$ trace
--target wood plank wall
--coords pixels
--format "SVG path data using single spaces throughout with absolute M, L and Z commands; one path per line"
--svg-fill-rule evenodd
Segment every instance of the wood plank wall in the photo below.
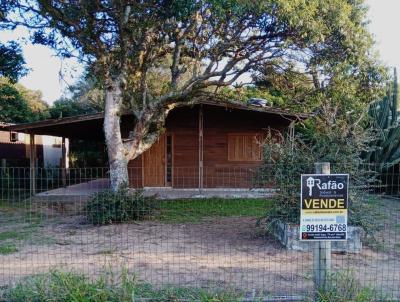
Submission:
M 173 169 L 172 186 L 178 188 L 193 188 L 198 186 L 198 106 L 192 107 L 178 108 L 172 111 L 167 118 L 166 125 L 167 133 L 173 134 Z M 142 187 L 143 181 L 142 160 L 141 156 L 129 162 L 128 167 L 129 167 L 130 185 L 132 187 L 138 188 Z
M 171 113 L 167 121 L 167 131 L 173 134 L 174 145 L 173 147 L 174 153 L 173 166 L 173 187 L 178 188 L 197 188 L 199 184 L 199 173 L 198 169 L 199 163 L 199 158 L 198 121 L 198 112 L 199 108 L 197 105 L 196 107 L 178 108 Z
M 224 187 L 239 188 L 249 188 L 254 186 L 254 175 L 257 167 L 261 165 L 262 161 L 228 161 L 228 134 L 233 133 L 238 134 L 263 133 L 270 127 L 282 130 L 290 123 L 277 116 L 263 113 L 250 111 L 226 109 L 217 107 L 204 106 L 204 188 Z
M 253 177 L 255 169 L 260 165 L 262 161 L 228 161 L 228 134 L 233 133 L 265 133 L 269 126 L 282 131 L 288 127 L 290 121 L 283 118 L 278 115 L 249 111 L 225 108 L 207 105 L 203 105 L 204 119 L 204 141 L 203 154 L 204 166 L 203 187 L 208 188 L 228 187 L 235 188 L 249 188 L 255 186 Z M 166 124 L 167 132 L 173 135 L 174 153 L 173 181 L 172 186 L 176 188 L 197 188 L 199 184 L 199 139 L 198 135 L 199 119 L 199 106 L 176 108 L 168 116 Z M 142 160 L 141 156 L 129 163 L 130 171 L 130 186 L 137 187 L 142 187 Z

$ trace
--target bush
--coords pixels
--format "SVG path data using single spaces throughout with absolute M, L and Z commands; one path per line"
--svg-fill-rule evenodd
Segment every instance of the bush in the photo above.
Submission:
M 300 212 L 299 207 L 300 185 L 300 174 L 313 173 L 313 163 L 308 150 L 305 146 L 300 146 L 300 140 L 295 147 L 296 142 L 285 138 L 278 133 L 273 133 L 271 131 L 265 141 L 264 150 L 264 163 L 259 172 L 259 178 L 265 183 L 273 183 L 278 189 L 276 196 L 277 201 L 271 209 L 269 209 L 265 217 L 265 221 L 269 225 L 273 223 L 277 220 L 281 220 L 290 223 L 299 223 L 299 218 Z
M 285 137 L 279 133 L 270 132 L 265 141 L 264 150 L 264 163 L 260 171 L 260 177 L 264 183 L 274 183 L 278 190 L 276 197 L 277 201 L 264 217 L 260 218 L 259 223 L 265 223 L 267 230 L 271 230 L 277 220 L 289 223 L 298 224 L 300 220 L 300 212 L 299 203 L 301 174 L 315 173 L 314 162 L 331 162 L 331 173 L 348 173 L 350 177 L 349 198 L 349 225 L 362 227 L 367 235 L 373 236 L 374 232 L 381 228 L 380 215 L 374 208 L 371 195 L 379 184 L 377 180 L 378 172 L 374 171 L 374 167 L 364 162 L 361 155 L 366 146 L 371 134 L 361 129 L 351 131 L 347 129 L 350 125 L 346 124 L 341 126 L 337 125 L 333 128 L 318 121 L 314 123 L 320 127 L 312 126 L 307 127 L 292 137 Z
M 144 197 L 143 192 L 138 190 L 132 193 L 127 188 L 123 188 L 116 192 L 108 191 L 100 192 L 95 194 L 84 208 L 85 215 L 88 221 L 89 222 L 96 225 L 101 225 L 126 222 L 144 219 L 144 218 L 152 215 L 155 209 L 155 199 L 151 197 Z

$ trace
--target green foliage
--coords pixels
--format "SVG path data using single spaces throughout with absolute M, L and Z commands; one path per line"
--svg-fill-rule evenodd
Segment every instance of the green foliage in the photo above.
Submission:
M 259 180 L 265 183 L 274 183 L 279 189 L 276 196 L 277 200 L 274 205 L 266 214 L 264 218 L 268 228 L 277 220 L 283 220 L 292 223 L 299 223 L 299 213 L 300 175 L 303 174 L 313 172 L 313 161 L 310 157 L 310 149 L 298 134 L 293 140 L 287 139 L 277 133 L 270 132 L 265 141 L 264 152 L 264 163 L 259 172 Z
M 306 68 L 300 67 L 292 61 L 276 59 L 266 64 L 260 64 L 253 73 L 253 78 L 257 86 L 268 91 L 275 96 L 281 97 L 285 101 L 285 106 L 306 112 L 314 111 L 325 102 L 343 107 L 343 114 L 351 111 L 358 114 L 371 102 L 382 94 L 382 84 L 386 79 L 386 70 L 376 55 L 371 49 L 373 42 L 367 28 L 366 16 L 367 8 L 364 1 L 348 1 L 344 2 L 339 0 L 331 1 L 308 1 L 306 5 L 301 1 L 294 1 L 280 0 L 278 6 L 289 15 L 288 22 L 298 22 L 309 42 L 309 56 Z
M 132 297 L 136 283 L 134 278 L 130 278 L 125 274 L 121 279 L 121 283 L 117 285 L 110 280 L 103 278 L 97 281 L 91 282 L 81 275 L 56 271 L 50 273 L 27 278 L 9 290 L 5 292 L 4 297 L 5 301 L 11 302 L 24 301 L 38 302 L 47 301 L 60 301 L 58 302 L 77 301 L 98 302 L 105 301 L 132 301 Z
M 154 141 L 164 126 L 169 110 L 177 105 L 188 105 L 200 98 L 206 97 L 216 99 L 215 93 L 219 87 L 227 87 L 238 82 L 249 73 L 253 73 L 252 84 L 263 82 L 267 92 L 254 91 L 250 88 L 244 90 L 244 96 L 262 94 L 274 104 L 286 106 L 294 101 L 302 111 L 312 111 L 327 106 L 337 111 L 336 117 L 343 117 L 352 112 L 357 116 L 380 92 L 380 84 L 385 77 L 384 69 L 373 54 L 373 41 L 366 22 L 367 8 L 363 0 L 309 0 L 259 0 L 204 0 L 156 1 L 150 5 L 146 1 L 131 5 L 131 0 L 105 1 L 103 6 L 92 1 L 74 2 L 37 0 L 24 3 L 15 0 L 7 6 L 8 14 L 0 21 L 0 26 L 25 25 L 31 32 L 34 42 L 53 47 L 63 56 L 78 55 L 82 61 L 88 62 L 100 86 L 109 97 L 105 117 L 111 119 L 118 118 L 128 106 L 133 112 L 138 122 L 130 130 L 134 141 L 124 142 L 120 135 L 107 137 L 108 152 L 127 147 L 127 158 L 120 154 L 119 159 L 127 162 L 140 153 L 140 143 Z M 112 127 L 117 123 L 106 123 L 106 127 Z M 261 72 L 261 81 L 255 80 Z M 271 77 L 264 76 L 272 71 Z
M 12 239 L 20 239 L 22 236 L 22 234 L 18 232 L 14 231 L 3 231 L 5 232 L 0 232 L 0 242 L 5 240 Z
M 371 118 L 368 127 L 370 127 L 377 133 L 377 137 L 371 144 L 371 148 L 370 152 L 365 152 L 366 161 L 374 163 L 379 163 L 380 167 L 386 169 L 400 163 L 400 123 L 398 115 L 399 106 L 397 76 L 396 70 L 394 70 L 394 76 L 393 83 L 389 84 L 387 90 L 387 94 L 381 100 L 371 103 L 369 109 L 369 114 Z
M 314 162 L 331 162 L 331 173 L 350 173 L 349 206 L 349 224 L 362 227 L 369 236 L 381 227 L 380 217 L 369 197 L 369 193 L 377 186 L 377 174 L 374 168 L 364 162 L 360 154 L 366 149 L 373 136 L 370 132 L 366 131 L 361 127 L 354 124 L 350 126 L 349 122 L 338 121 L 333 113 L 318 116 L 309 121 L 309 126 L 299 130 L 295 137 L 287 137 L 271 132 L 265 143 L 264 164 L 260 172 L 260 176 L 266 183 L 274 183 L 279 188 L 275 205 L 259 222 L 265 222 L 268 229 L 277 219 L 298 225 L 300 213 L 299 204 L 300 188 L 300 174 L 315 173 Z
M 104 144 L 100 142 L 83 140 L 75 139 L 70 139 L 69 159 L 71 167 L 80 169 L 87 167 L 103 167 L 107 166 L 107 154 L 105 151 Z
M 217 1 L 213 0 L 195 1 L 191 0 L 156 2 L 151 6 L 145 3 L 129 7 L 129 11 L 124 10 L 130 2 L 125 0 L 118 4 L 110 1 L 100 7 L 90 2 L 66 4 L 62 1 L 51 3 L 40 1 L 32 1 L 25 5 L 15 2 L 7 5 L 7 12 L 1 20 L 0 26 L 12 27 L 16 24 L 24 24 L 30 29 L 34 42 L 44 44 L 56 49 L 61 56 L 78 55 L 89 62 L 91 71 L 102 84 L 107 80 L 123 77 L 127 84 L 123 87 L 126 100 L 136 110 L 150 101 L 159 102 L 161 97 L 186 87 L 194 91 L 211 86 L 227 86 L 228 79 L 245 72 L 251 72 L 255 75 L 253 83 L 261 83 L 273 97 L 282 98 L 289 104 L 291 99 L 299 103 L 308 101 L 312 89 L 313 104 L 320 100 L 320 93 L 329 94 L 329 88 L 316 92 L 312 87 L 316 80 L 325 81 L 338 92 L 339 86 L 345 84 L 358 91 L 359 100 L 365 101 L 376 87 L 377 80 L 381 77 L 381 68 L 371 51 L 373 42 L 366 23 L 367 8 L 364 1 L 335 0 L 331 1 L 319 0 L 306 1 L 296 0 L 253 1 L 247 0 Z M 163 78 L 158 85 L 154 85 L 154 76 Z M 115 28 L 123 29 L 111 35 Z M 226 67 L 223 71 L 219 68 L 222 64 Z M 180 80 L 177 85 L 172 82 L 176 79 Z M 149 38 L 143 43 L 142 37 Z M 209 81 L 215 77 L 217 81 Z
M 97 81 L 87 74 L 75 84 L 69 88 L 70 96 L 61 98 L 55 101 L 49 109 L 49 114 L 51 118 L 58 118 L 97 113 L 104 110 L 104 93 L 98 85 Z M 103 145 L 95 141 L 85 141 L 74 139 L 70 139 L 70 143 L 69 158 L 71 167 L 76 167 L 80 168 L 85 167 L 102 167 L 107 165 L 107 155 Z M 86 72 L 90 73 L 90 69 Z
M 63 302 L 77 301 L 82 302 L 128 302 L 144 300 L 164 302 L 175 301 L 224 302 L 240 301 L 239 295 L 231 292 L 210 292 L 202 289 L 194 288 L 180 288 L 168 287 L 157 289 L 149 284 L 138 282 L 135 277 L 129 276 L 125 269 L 120 276 L 116 277 L 112 274 L 105 275 L 96 281 L 91 281 L 83 276 L 78 274 L 58 271 L 53 271 L 49 273 L 26 278 L 10 288 L 4 291 L 1 299 L 7 302 L 18 302 L 22 301 L 39 302 L 48 302 L 52 301 Z
M 249 86 L 247 87 L 240 87 L 236 88 L 224 87 L 219 90 L 219 94 L 224 98 L 235 101 L 240 101 L 245 103 L 251 98 L 259 98 L 266 99 L 269 103 L 270 106 L 279 107 L 283 107 L 286 103 L 286 99 L 279 95 L 275 95 L 269 92 L 268 90 L 259 88 L 254 86 Z
M 1 243 L 0 246 L 0 255 L 5 255 L 14 253 L 18 251 L 18 250 L 14 243 Z
M 15 87 L 11 84 L 4 83 L 0 83 L 0 121 L 8 123 L 21 123 L 31 121 L 33 118 L 33 112 L 29 107 L 26 101 Z
M 153 214 L 155 207 L 155 202 L 153 198 L 149 197 L 144 197 L 142 192 L 137 190 L 133 193 L 129 192 L 129 188 L 121 188 L 116 192 L 108 191 L 96 193 L 87 204 L 85 207 L 84 212 L 89 223 L 97 225 L 101 225 L 126 222 L 140 220 L 150 216 Z
M 0 44 L 0 77 L 4 77 L 9 78 L 12 82 L 16 82 L 19 78 L 25 75 L 28 71 L 25 66 L 25 61 L 22 55 L 22 51 L 19 45 L 15 42 L 10 42 L 7 44 Z
M 288 64 L 285 69 L 273 64 L 260 65 L 253 74 L 253 79 L 258 90 L 266 92 L 272 96 L 272 102 L 274 105 L 298 111 L 307 112 L 315 108 L 317 104 L 315 97 L 316 89 L 313 84 L 313 81 L 310 75 L 297 71 L 293 64 Z
M 86 75 L 81 79 L 74 85 L 69 88 L 69 92 L 71 96 L 66 98 L 62 98 L 54 102 L 53 106 L 49 110 L 51 118 L 56 118 L 73 116 L 86 114 L 90 114 L 100 112 L 104 110 L 104 93 L 96 80 L 91 75 Z M 90 68 L 86 71 L 90 73 Z
M 162 201 L 159 206 L 160 214 L 156 217 L 163 221 L 173 223 L 196 223 L 208 218 L 240 216 L 247 217 L 258 217 L 262 213 L 269 209 L 272 205 L 272 201 L 264 199 L 252 199 L 248 198 L 244 199 L 237 198 L 231 199 L 213 198 L 211 199 L 187 199 Z
M 243 301 L 242 295 L 234 291 L 224 290 L 210 290 L 199 288 L 189 288 L 169 287 L 165 287 L 160 289 L 156 289 L 148 284 L 141 284 L 136 288 L 135 296 L 138 300 L 143 297 L 143 299 L 149 299 L 154 301 L 167 302 L 177 301 L 198 302 L 238 302 Z
M 42 120 L 50 117 L 48 111 L 49 107 L 47 103 L 42 99 L 43 97 L 42 92 L 39 90 L 31 90 L 18 83 L 14 84 L 14 86 L 19 92 L 21 95 L 26 101 L 29 107 L 33 114 L 32 121 Z
M 98 112 L 89 106 L 89 105 L 73 99 L 63 99 L 65 98 L 57 100 L 53 103 L 52 108 L 51 106 L 49 110 L 51 118 L 57 118 L 73 116 L 80 115 L 95 113 Z
M 327 283 L 329 288 L 323 289 L 318 289 L 317 295 L 316 302 L 369 302 L 378 300 L 379 302 L 376 291 L 368 287 L 363 287 L 360 283 L 356 278 L 355 274 L 352 271 L 348 270 L 333 274 L 329 277 Z
M 20 84 L 12 84 L 9 79 L 4 78 L 0 78 L 0 122 L 17 123 L 29 122 L 48 118 L 47 105 L 42 99 L 42 95 L 40 91 L 29 90 Z

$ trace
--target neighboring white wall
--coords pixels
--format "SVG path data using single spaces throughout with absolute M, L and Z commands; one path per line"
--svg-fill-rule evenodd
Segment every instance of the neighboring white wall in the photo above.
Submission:
M 25 142 L 25 136 L 27 136 L 23 133 L 18 133 L 18 141 Z
M 42 136 L 43 148 L 43 155 L 44 167 L 60 167 L 60 163 L 62 158 L 62 138 L 60 137 L 48 136 L 44 135 Z M 69 158 L 68 157 L 69 142 L 67 138 L 65 143 L 66 147 L 66 157 Z M 67 169 L 68 167 L 68 160 L 67 161 Z

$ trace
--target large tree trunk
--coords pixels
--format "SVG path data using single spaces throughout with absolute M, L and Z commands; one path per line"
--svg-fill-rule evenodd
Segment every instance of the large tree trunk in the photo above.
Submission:
M 107 147 L 110 171 L 111 190 L 115 192 L 121 188 L 128 185 L 129 180 L 128 175 L 128 166 L 127 168 L 128 161 L 126 156 L 121 134 L 120 125 L 122 102 L 123 101 L 121 88 L 120 86 L 120 82 L 116 81 L 107 87 L 105 93 L 105 104 L 104 127 L 105 138 Z
M 127 156 L 128 160 L 132 160 L 136 158 L 151 147 L 155 143 L 159 137 L 162 132 L 163 134 L 166 117 L 171 109 L 161 106 L 157 106 L 159 107 L 154 107 L 143 110 L 137 120 L 131 133 L 130 139 L 125 145 L 127 151 Z
M 111 188 L 114 192 L 123 187 L 129 184 L 128 170 L 127 166 L 129 161 L 135 159 L 152 146 L 157 140 L 160 135 L 164 130 L 165 120 L 170 110 L 174 108 L 174 104 L 166 105 L 159 104 L 147 107 L 137 114 L 135 123 L 129 137 L 123 142 L 120 129 L 121 113 L 123 99 L 121 82 L 115 81 L 108 85 L 105 94 L 105 105 L 104 130 L 107 147 L 110 169 Z

